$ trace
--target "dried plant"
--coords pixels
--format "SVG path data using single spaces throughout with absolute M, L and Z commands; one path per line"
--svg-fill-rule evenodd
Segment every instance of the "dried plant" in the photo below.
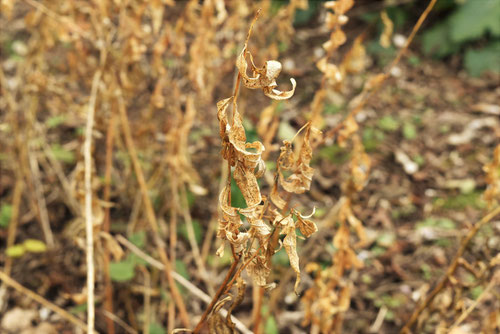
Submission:
M 276 80 L 281 71 L 282 64 L 275 60 L 267 61 L 261 69 L 255 65 L 251 54 L 247 49 L 253 26 L 259 15 L 258 11 L 251 25 L 242 51 L 236 61 L 238 76 L 233 96 L 217 102 L 217 116 L 219 121 L 222 146 L 221 155 L 227 162 L 230 171 L 226 184 L 220 194 L 219 199 L 220 216 L 217 236 L 230 244 L 234 259 L 234 264 L 242 263 L 229 282 L 225 281 L 219 290 L 228 292 L 235 280 L 240 280 L 240 274 L 244 268 L 257 286 L 272 287 L 267 280 L 272 268 L 271 257 L 283 246 L 290 260 L 290 265 L 297 275 L 295 286 L 296 294 L 300 280 L 300 271 L 296 243 L 296 228 L 307 238 L 317 231 L 315 223 L 295 209 L 289 209 L 286 201 L 281 198 L 278 192 L 279 183 L 286 192 L 299 194 L 309 190 L 314 170 L 309 166 L 312 155 L 309 137 L 311 130 L 310 123 L 306 124 L 304 139 L 297 159 L 293 158 L 292 144 L 293 140 L 284 140 L 277 163 L 277 172 L 272 190 L 268 196 L 262 195 L 257 179 L 264 175 L 265 165 L 261 155 L 265 149 L 261 141 L 247 142 L 241 114 L 238 109 L 237 98 L 241 79 L 244 87 L 252 89 L 262 89 L 265 95 L 274 100 L 284 100 L 292 97 L 296 86 L 295 80 L 291 77 L 292 89 L 284 92 L 277 90 Z M 247 208 L 232 207 L 231 202 L 231 182 L 233 178 L 246 201 Z M 213 315 L 208 320 L 211 324 L 220 322 L 215 311 L 219 295 L 218 293 L 193 332 L 199 332 L 208 313 Z M 221 257 L 225 247 L 224 242 L 216 253 Z M 286 179 L 282 171 L 288 171 L 291 173 Z M 247 74 L 249 57 L 251 76 Z M 232 105 L 232 118 L 227 112 Z M 283 241 L 279 241 L 279 235 L 284 235 Z M 241 220 L 242 215 L 247 223 Z

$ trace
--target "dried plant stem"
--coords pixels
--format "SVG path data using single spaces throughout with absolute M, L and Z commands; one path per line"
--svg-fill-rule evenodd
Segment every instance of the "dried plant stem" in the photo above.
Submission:
M 200 320 L 197 325 L 193 331 L 193 334 L 200 333 L 201 330 L 208 316 L 219 299 L 226 289 L 228 283 L 230 278 L 235 272 L 239 262 L 239 258 L 237 258 L 232 264 L 221 285 L 203 314 Z
M 70 183 L 64 172 L 63 168 L 61 164 L 55 157 L 49 146 L 44 139 L 42 142 L 42 148 L 48 163 L 47 165 L 51 168 L 52 172 L 56 175 L 66 196 L 63 196 L 65 202 L 68 208 L 72 213 L 74 215 L 81 218 L 83 213 L 78 203 L 75 198 L 71 194 L 72 192 Z M 38 130 L 42 135 L 41 129 Z M 46 137 L 43 135 L 39 137 Z
M 4 272 L 0 270 L 0 280 L 7 285 L 13 288 L 24 295 L 33 300 L 37 302 L 56 313 L 71 323 L 83 330 L 87 329 L 87 325 L 82 321 L 63 309 L 47 300 L 29 289 L 23 286 L 17 282 Z M 90 333 L 96 333 L 95 331 Z
M 410 34 L 406 41 L 405 45 L 399 51 L 395 58 L 384 72 L 382 78 L 372 90 L 362 98 L 360 102 L 356 106 L 344 119 L 346 119 L 349 117 L 353 117 L 360 112 L 369 100 L 378 90 L 382 85 L 384 81 L 388 78 L 391 71 L 399 62 L 409 47 L 424 21 L 432 10 L 437 0 L 430 0 L 428 5 L 417 21 Z M 322 142 L 323 142 L 330 138 L 333 138 L 335 135 L 342 127 L 343 122 L 339 122 L 341 123 L 324 134 Z
M 253 333 L 257 334 L 261 333 L 260 326 L 260 324 L 262 319 L 262 315 L 261 308 L 262 310 L 264 291 L 264 287 L 256 285 L 254 285 L 254 297 L 255 303 L 254 301 L 253 318 Z
M 114 104 L 109 118 L 106 139 L 105 175 L 104 181 L 105 185 L 104 190 L 104 201 L 109 203 L 110 197 L 112 163 L 114 130 L 116 114 L 114 110 L 115 106 Z M 108 247 L 104 247 L 104 254 L 103 258 L 104 270 L 104 288 L 105 292 L 104 309 L 113 315 L 113 290 L 109 271 L 110 255 Z M 109 233 L 110 229 L 110 208 L 106 206 L 104 213 L 104 220 L 102 229 L 105 233 Z M 107 334 L 115 334 L 115 329 L 113 319 L 106 317 Z
M 97 70 L 93 78 L 90 98 L 87 111 L 87 121 L 86 126 L 84 147 L 85 189 L 85 215 L 86 237 L 86 251 L 87 273 L 87 333 L 93 333 L 94 329 L 95 316 L 94 293 L 95 276 L 94 259 L 93 215 L 92 208 L 92 157 L 91 153 L 93 125 L 94 125 L 95 106 L 98 86 L 100 81 L 101 71 Z
M 12 213 L 11 218 L 9 222 L 8 234 L 7 239 L 7 248 L 13 246 L 15 241 L 17 228 L 19 220 L 20 202 L 21 204 L 22 195 L 24 187 L 24 184 L 21 172 L 17 173 L 17 179 L 14 188 L 12 204 Z M 12 258 L 7 256 L 5 263 L 4 271 L 8 275 L 10 275 L 12 263 Z
M 415 310 L 410 318 L 400 332 L 400 334 L 404 334 L 411 333 L 410 329 L 421 313 L 433 300 L 445 286 L 455 271 L 459 263 L 459 260 L 462 256 L 471 240 L 476 234 L 480 228 L 489 222 L 498 215 L 500 214 L 500 206 L 499 206 L 484 216 L 481 220 L 474 224 L 467 234 L 462 240 L 459 248 L 446 272 L 437 285 L 421 304 Z
M 166 252 L 166 248 L 159 236 L 159 228 L 152 204 L 148 194 L 148 190 L 143 172 L 138 159 L 137 154 L 133 140 L 127 115 L 124 101 L 120 89 L 118 96 L 118 101 L 120 120 L 127 148 L 129 152 L 142 195 L 149 224 L 155 235 L 154 239 L 158 253 L 166 270 L 164 271 L 167 279 L 172 296 L 179 311 L 181 320 L 185 327 L 190 327 L 189 317 L 184 303 L 171 274 L 172 268 L 170 260 L 169 260 Z
M 34 191 L 38 209 L 41 224 L 43 233 L 48 247 L 53 249 L 54 245 L 54 239 L 52 231 L 50 227 L 50 223 L 44 195 L 43 186 L 41 180 L 39 167 L 35 152 L 29 149 L 28 153 L 30 168 L 33 180 L 34 186 Z
M 132 334 L 136 334 L 138 333 L 135 329 L 130 326 L 117 316 L 114 314 L 106 310 L 103 310 L 102 312 L 104 316 L 112 321 L 117 323 L 120 326 L 128 333 Z
M 192 249 L 195 261 L 203 280 L 206 284 L 209 292 L 213 294 L 214 290 L 210 280 L 202 258 L 200 250 L 196 239 L 194 230 L 193 223 L 189 209 L 187 197 L 187 193 L 186 188 L 183 183 L 180 188 L 181 191 L 182 211 L 190 245 Z
M 151 279 L 150 274 L 147 268 L 143 266 L 140 266 L 140 270 L 143 272 L 144 276 L 144 316 L 143 333 L 149 333 L 150 328 L 151 306 Z

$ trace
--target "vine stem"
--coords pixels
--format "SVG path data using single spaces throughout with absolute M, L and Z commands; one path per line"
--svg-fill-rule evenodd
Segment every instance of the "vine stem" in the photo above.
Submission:
M 227 285 L 231 277 L 234 273 L 239 263 L 239 257 L 236 257 L 224 279 L 224 280 L 216 293 L 212 299 L 212 300 L 202 315 L 200 320 L 195 328 L 192 333 L 195 334 L 200 332 L 208 316 L 219 299 L 226 289 L 226 285 Z M 231 245 L 232 249 L 234 247 Z

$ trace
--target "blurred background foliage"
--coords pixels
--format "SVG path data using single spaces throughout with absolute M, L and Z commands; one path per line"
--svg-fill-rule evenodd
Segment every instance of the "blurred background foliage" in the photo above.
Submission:
M 424 54 L 441 60 L 456 56 L 460 58 L 462 65 L 471 76 L 480 76 L 484 71 L 500 72 L 500 0 L 438 0 L 428 23 L 423 30 L 420 40 L 421 49 Z M 396 32 L 409 27 L 417 20 L 422 8 L 426 5 L 426 1 L 409 1 L 386 0 L 382 1 L 366 1 L 366 8 L 375 8 L 361 13 L 361 19 L 367 23 L 376 25 L 378 34 L 368 46 L 368 50 L 377 57 L 392 59 L 396 51 L 393 47 L 385 49 L 379 45 L 378 38 L 383 30 L 383 24 L 380 18 L 380 9 L 385 7 L 389 16 L 394 24 Z M 305 10 L 297 10 L 294 21 L 294 26 L 302 26 L 310 23 L 319 12 L 324 0 L 319 1 L 309 1 L 309 8 Z M 273 7 L 278 8 L 285 5 L 288 1 L 273 0 Z

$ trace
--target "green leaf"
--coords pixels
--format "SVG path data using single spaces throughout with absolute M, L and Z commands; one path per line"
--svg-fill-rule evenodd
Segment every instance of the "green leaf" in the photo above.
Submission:
M 449 34 L 449 25 L 447 21 L 443 23 L 437 24 L 423 34 L 422 41 L 422 49 L 425 55 L 431 55 L 438 58 L 442 58 L 447 56 L 459 50 L 459 45 L 451 41 Z
M 56 144 L 51 146 L 51 151 L 54 156 L 56 159 L 66 163 L 73 163 L 75 160 L 75 156 L 73 152 L 65 149 L 59 145 L 57 144 Z
M 342 164 L 346 162 L 349 158 L 349 152 L 345 149 L 335 144 L 327 146 L 326 146 L 320 149 L 319 153 L 319 157 L 324 158 L 322 159 L 327 159 L 333 163 L 338 164 Z
M 411 140 L 416 138 L 417 134 L 417 130 L 415 126 L 411 123 L 409 122 L 405 122 L 403 126 L 403 134 L 406 139 Z
M 109 267 L 111 279 L 118 282 L 125 282 L 131 280 L 135 275 L 135 264 L 130 261 L 122 261 L 118 262 L 112 262 Z
M 179 260 L 176 260 L 175 263 L 175 268 L 176 272 L 185 278 L 185 279 L 190 280 L 190 276 L 186 265 L 183 261 Z M 178 283 L 177 282 L 177 286 L 180 291 L 184 294 L 186 293 L 186 290 L 184 286 L 182 286 Z
M 389 115 L 380 118 L 377 124 L 380 128 L 385 131 L 396 131 L 399 127 L 399 123 L 396 119 Z
M 34 253 L 41 253 L 46 251 L 47 249 L 47 247 L 44 242 L 39 240 L 33 239 L 26 239 L 23 244 L 26 251 Z
M 469 0 L 457 9 L 449 18 L 450 28 L 450 36 L 453 41 L 458 43 L 462 43 L 469 40 L 478 38 L 489 32 L 494 36 L 500 36 L 500 1 L 496 0 Z
M 384 133 L 380 130 L 372 127 L 366 127 L 363 131 L 362 138 L 363 144 L 365 148 L 368 152 L 371 152 L 375 150 L 378 146 L 384 139 L 385 137 Z
M 193 227 L 195 236 L 195 239 L 198 245 L 201 244 L 202 240 L 202 231 L 201 224 L 196 220 L 192 220 Z M 187 230 L 187 225 L 182 223 L 179 227 L 179 232 L 183 238 L 187 241 L 189 241 L 189 238 Z
M 52 117 L 51 117 L 46 120 L 46 124 L 48 128 L 53 128 L 58 126 L 62 124 L 66 120 L 66 116 L 64 115 L 57 115 Z
M 146 236 L 144 229 L 133 234 L 128 238 L 130 242 L 139 248 L 143 248 L 145 244 Z
M 416 226 L 417 230 L 422 228 L 429 227 L 433 227 L 443 229 L 452 230 L 456 228 L 456 226 L 455 222 L 448 218 L 444 218 L 436 217 L 438 218 L 430 217 L 422 221 L 417 223 Z
M 0 227 L 7 228 L 11 219 L 12 213 L 12 205 L 8 204 L 2 204 L 0 208 Z
M 82 304 L 69 308 L 69 312 L 76 315 L 83 313 L 87 311 L 87 303 Z
M 483 287 L 479 286 L 476 286 L 470 290 L 470 292 L 472 299 L 477 300 L 484 290 Z
M 486 71 L 490 71 L 500 73 L 500 41 L 494 42 L 496 43 L 491 43 L 487 46 L 481 49 L 477 50 L 470 48 L 467 49 L 465 54 L 464 63 L 466 69 L 471 76 L 479 76 Z
M 281 140 L 289 140 L 293 138 L 295 136 L 296 132 L 295 128 L 294 128 L 287 122 L 281 122 L 279 125 L 278 132 L 278 136 L 280 139 Z
M 175 262 L 175 264 L 176 272 L 178 273 L 186 279 L 189 280 L 190 278 L 186 264 L 182 261 L 177 259 Z
M 130 253 L 127 257 L 125 261 L 125 262 L 129 262 L 134 264 L 135 265 L 140 265 L 149 266 L 149 263 L 142 258 L 137 255 L 133 253 Z
M 7 256 L 15 258 L 20 257 L 25 254 L 25 250 L 26 251 L 23 245 L 17 244 L 18 245 L 14 245 L 8 248 L 7 248 L 5 252 Z
M 277 324 L 276 321 L 273 316 L 268 314 L 268 316 L 265 325 L 264 333 L 271 334 L 277 334 L 279 333 L 279 329 Z
M 164 334 L 166 333 L 165 330 L 162 325 L 156 322 L 152 322 L 150 325 L 149 332 L 149 334 Z
M 233 207 L 246 208 L 247 206 L 246 202 L 241 192 L 233 178 L 231 180 L 231 203 Z

